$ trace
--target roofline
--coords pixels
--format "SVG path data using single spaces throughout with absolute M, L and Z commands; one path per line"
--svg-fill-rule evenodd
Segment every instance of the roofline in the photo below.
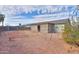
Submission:
M 28 26 L 29 25 L 35 25 L 46 24 L 56 24 L 54 22 L 66 20 L 70 19 L 68 18 L 64 19 L 56 20 L 50 21 L 46 21 L 34 23 L 25 24 Z M 59 22 L 61 23 L 56 23 L 58 24 L 62 24 L 66 22 Z

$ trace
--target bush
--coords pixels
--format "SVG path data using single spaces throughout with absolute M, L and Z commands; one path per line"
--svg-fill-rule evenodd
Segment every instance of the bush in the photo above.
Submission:
M 64 37 L 64 41 L 65 41 L 70 44 L 74 44 L 79 46 L 79 28 L 71 26 L 71 25 L 67 23 L 65 24 Z

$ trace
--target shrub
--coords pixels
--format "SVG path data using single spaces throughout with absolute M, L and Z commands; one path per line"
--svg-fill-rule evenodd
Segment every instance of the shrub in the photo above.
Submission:
M 79 46 L 79 28 L 75 27 L 76 26 L 71 26 L 71 25 L 67 23 L 65 24 L 64 35 L 64 41 L 65 41 L 70 44 L 74 44 L 78 46 Z

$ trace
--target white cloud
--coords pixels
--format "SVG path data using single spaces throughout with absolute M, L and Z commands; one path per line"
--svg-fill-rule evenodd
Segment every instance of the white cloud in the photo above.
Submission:
M 64 11 L 65 10 L 66 12 L 68 6 L 62 6 L 62 5 L 54 5 L 53 7 L 52 5 L 0 5 L 0 13 L 2 13 L 5 14 L 6 18 L 5 18 L 5 23 L 10 23 L 11 24 L 11 22 L 8 21 L 13 21 L 14 20 L 14 21 L 19 19 L 11 19 L 11 18 L 22 18 L 23 16 L 20 15 L 20 16 L 13 16 L 16 15 L 18 13 L 19 14 L 23 12 L 27 13 L 29 12 L 32 13 L 32 11 L 34 11 L 37 10 L 37 13 L 40 14 L 39 16 L 34 16 L 35 20 L 33 20 L 33 21 L 32 20 L 30 21 L 28 20 L 27 24 L 29 22 L 31 22 L 32 21 L 32 22 L 35 22 L 35 21 L 44 21 L 48 17 L 48 18 L 50 17 L 54 19 L 55 17 L 58 17 L 59 18 L 59 17 L 66 17 L 66 13 L 62 13 L 62 14 L 52 14 L 51 16 L 50 14 L 46 14 L 46 15 L 41 15 L 39 11 L 42 10 L 42 13 L 52 13 L 52 12 L 58 12 L 59 11 L 60 12 L 60 11 Z M 20 21 L 18 21 L 18 24 L 19 22 L 24 22 L 25 21 L 25 19 L 20 19 Z M 41 20 L 41 18 L 45 18 L 45 19 Z M 65 14 L 63 15 L 63 14 Z M 67 13 L 68 14 L 68 13 Z M 46 17 L 46 18 L 45 17 Z M 26 20 L 27 20 L 27 19 Z M 26 22 L 25 23 L 26 23 Z M 14 24 L 15 24 L 15 23 Z

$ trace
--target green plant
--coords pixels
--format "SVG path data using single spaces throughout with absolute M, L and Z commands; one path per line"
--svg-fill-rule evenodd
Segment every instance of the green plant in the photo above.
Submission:
M 65 24 L 64 37 L 64 41 L 65 41 L 70 44 L 72 44 L 79 45 L 79 28 L 75 27 L 76 26 L 71 26 L 71 25 L 67 23 Z

